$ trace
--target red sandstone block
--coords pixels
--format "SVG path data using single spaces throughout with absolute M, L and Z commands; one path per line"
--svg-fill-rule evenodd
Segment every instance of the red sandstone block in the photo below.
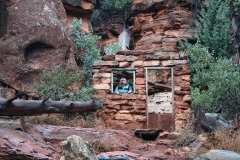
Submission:
M 123 94 L 122 97 L 122 99 L 133 99 L 133 100 L 137 99 L 137 95 L 133 94 Z
M 104 100 L 104 104 L 108 105 L 112 105 L 112 100 L 106 99 Z
M 180 101 L 180 103 L 183 99 L 183 96 L 181 95 L 174 95 L 174 101 Z
M 130 110 L 134 109 L 134 107 L 129 105 L 130 106 L 121 106 L 121 109 L 124 110 Z
M 123 104 L 128 104 L 128 100 L 114 100 L 116 101 L 112 101 L 113 106 L 114 105 Z
M 120 105 L 107 105 L 107 108 L 112 109 L 120 110 Z
M 189 70 L 188 64 L 183 64 L 182 66 L 183 70 Z
M 113 114 L 118 112 L 114 109 L 106 109 L 105 108 L 104 113 L 109 114 Z
M 181 91 L 190 91 L 190 86 L 181 86 Z
M 136 100 L 133 104 L 136 106 L 142 105 L 146 105 L 146 101 L 144 100 Z
M 143 61 L 147 58 L 146 57 L 145 55 L 141 55 L 137 57 L 140 58 L 138 59 Z
M 184 109 L 190 108 L 190 105 L 188 103 L 184 102 L 175 102 L 174 104 L 175 108 L 177 108 L 181 109 L 186 108 Z
M 136 78 L 136 85 L 145 85 L 145 78 Z
M 104 114 L 101 114 L 101 118 L 103 118 L 103 120 L 106 120 L 104 121 L 112 119 L 113 117 L 109 115 L 105 114 L 107 113 L 102 113 Z
M 141 100 L 146 100 L 146 95 L 138 95 L 138 99 Z
M 111 91 L 107 90 L 96 90 L 99 95 L 105 95 L 109 93 Z
M 122 99 L 122 96 L 118 94 L 110 94 L 106 97 L 108 97 L 108 99 L 114 100 L 119 99 L 117 100 Z
M 135 108 L 139 110 L 146 110 L 146 105 L 137 105 Z
M 146 110 L 139 110 L 135 109 L 129 112 L 132 114 L 145 115 L 146 115 Z
M 110 66 L 101 66 L 100 71 L 100 73 L 111 73 L 112 69 L 110 68 L 108 67 Z
M 137 83 L 135 87 L 137 87 L 134 89 L 139 90 L 145 90 L 146 86 L 144 85 L 137 85 Z
M 92 83 L 95 84 L 100 84 L 101 83 L 101 79 L 99 78 L 93 78 Z
M 174 91 L 174 94 L 177 95 L 190 95 L 190 91 L 176 91 L 178 90 Z
M 145 89 L 143 90 L 138 90 L 135 92 L 139 94 L 137 95 L 146 95 L 146 90 Z
M 134 100 L 129 100 L 128 103 L 129 106 L 132 106 L 134 102 Z

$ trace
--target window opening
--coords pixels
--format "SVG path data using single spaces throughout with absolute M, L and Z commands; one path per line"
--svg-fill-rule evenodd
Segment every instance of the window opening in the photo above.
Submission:
M 114 68 L 112 69 L 111 78 L 111 92 L 114 93 L 115 88 L 118 86 L 121 78 L 126 78 L 127 82 L 131 87 L 133 91 L 134 94 L 135 92 L 135 73 L 136 69 L 134 68 Z

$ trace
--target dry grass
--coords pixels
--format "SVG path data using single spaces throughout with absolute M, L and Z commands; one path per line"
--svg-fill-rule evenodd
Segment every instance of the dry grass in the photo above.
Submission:
M 175 143 L 175 147 L 178 148 L 184 147 L 187 146 L 196 139 L 197 135 L 198 134 L 194 133 L 193 128 L 193 120 L 192 116 L 188 116 L 190 117 L 187 117 L 187 120 L 184 126 L 182 126 L 182 130 L 180 135 L 177 138 Z
M 126 141 L 121 141 L 115 136 L 98 137 L 88 137 L 88 135 L 83 136 L 81 137 L 88 142 L 92 147 L 96 153 L 97 154 L 104 152 L 108 152 L 118 150 L 124 150 L 124 146 L 128 145 L 129 141 L 125 140 Z
M 36 116 L 32 116 L 31 119 L 32 123 L 36 124 L 45 125 L 50 125 L 65 126 L 76 127 L 91 128 L 95 128 L 100 126 L 104 126 L 104 125 L 103 121 L 99 118 L 92 114 L 86 115 L 84 116 L 80 114 L 67 114 L 69 115 L 61 114 L 43 114 L 45 115 Z
M 177 138 L 175 143 L 175 147 L 177 148 L 187 146 L 192 142 L 194 141 L 197 135 L 195 134 L 191 128 L 186 128 L 184 129 L 183 129 L 181 133 Z
M 213 149 L 226 150 L 233 151 L 239 153 L 240 153 L 240 130 L 235 131 L 233 130 L 222 128 L 219 131 L 210 133 L 207 136 L 207 137 L 206 141 L 205 141 L 200 149 L 201 154 L 202 153 L 205 153 Z

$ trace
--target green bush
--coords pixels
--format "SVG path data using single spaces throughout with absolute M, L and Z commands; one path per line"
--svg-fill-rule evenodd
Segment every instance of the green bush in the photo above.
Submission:
M 117 9 L 122 9 L 126 4 L 132 1 L 133 0 L 103 0 L 102 3 L 102 9 L 106 10 L 109 9 L 115 9 L 119 10 Z
M 117 42 L 113 42 L 112 44 L 108 44 L 108 42 L 104 48 L 104 51 L 106 55 L 116 54 L 118 51 L 122 49 L 121 43 Z
M 240 97 L 238 93 L 240 93 L 240 77 L 239 70 L 238 66 L 233 63 L 232 59 L 224 58 L 223 57 L 215 58 L 213 56 L 206 47 L 198 43 L 194 45 L 184 42 L 188 49 L 183 52 L 188 55 L 188 59 L 189 67 L 192 73 L 191 95 L 192 99 L 192 106 L 198 105 L 202 106 L 204 110 L 208 112 L 212 112 L 221 107 L 223 108 L 223 114 L 229 118 L 233 118 L 233 115 L 237 112 L 239 112 L 240 101 Z
M 87 35 L 80 30 L 80 29 L 82 25 L 82 21 L 81 19 L 79 20 L 76 18 L 74 18 L 72 24 L 73 27 L 71 28 L 70 32 L 73 39 L 75 43 L 75 47 L 78 48 L 79 53 L 75 55 L 76 60 L 78 64 L 83 64 L 84 75 L 85 85 L 89 86 L 90 85 L 92 84 L 92 68 L 94 61 L 102 59 L 101 58 L 100 51 L 97 47 L 97 44 L 98 40 L 102 37 L 95 35 L 94 35 L 91 33 L 87 34 Z
M 94 23 L 101 21 L 100 11 L 98 10 L 94 10 L 90 17 L 91 22 Z
M 223 56 L 229 58 L 233 53 L 234 49 L 233 42 L 231 39 L 231 34 L 230 25 L 231 25 L 229 17 L 230 13 L 229 12 L 229 7 L 224 1 L 220 0 L 208 0 L 206 1 L 205 2 L 205 8 L 202 9 L 198 18 L 198 21 L 196 21 L 196 32 L 198 41 L 204 46 L 208 48 L 209 52 L 215 57 L 219 57 Z
M 52 70 L 44 70 L 40 75 L 40 79 L 42 82 L 42 83 L 34 85 L 34 88 L 38 94 L 40 99 L 46 98 L 50 93 L 52 94 L 51 99 L 56 100 L 61 100 L 67 98 L 67 99 L 72 98 L 73 98 L 74 94 L 75 93 L 72 93 L 69 87 L 74 83 L 76 82 L 79 83 L 82 81 L 82 78 L 81 78 L 83 74 L 82 71 L 79 70 L 75 71 L 69 71 L 68 72 L 69 68 L 64 69 L 61 67 L 57 65 L 55 65 L 50 69 Z

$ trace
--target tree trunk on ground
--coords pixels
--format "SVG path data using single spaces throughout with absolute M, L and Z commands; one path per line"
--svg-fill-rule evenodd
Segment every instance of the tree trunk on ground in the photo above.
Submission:
M 0 99 L 0 116 L 29 116 L 45 114 L 58 113 L 74 113 L 93 112 L 100 108 L 100 104 L 97 102 L 93 100 L 84 102 L 76 101 L 68 101 L 64 100 L 60 101 L 54 101 L 50 99 L 47 97 L 46 99 L 42 100 L 29 100 L 17 99 L 21 96 L 21 92 L 20 94 L 18 94 L 14 97 L 10 99 L 6 99 L 1 96 Z

